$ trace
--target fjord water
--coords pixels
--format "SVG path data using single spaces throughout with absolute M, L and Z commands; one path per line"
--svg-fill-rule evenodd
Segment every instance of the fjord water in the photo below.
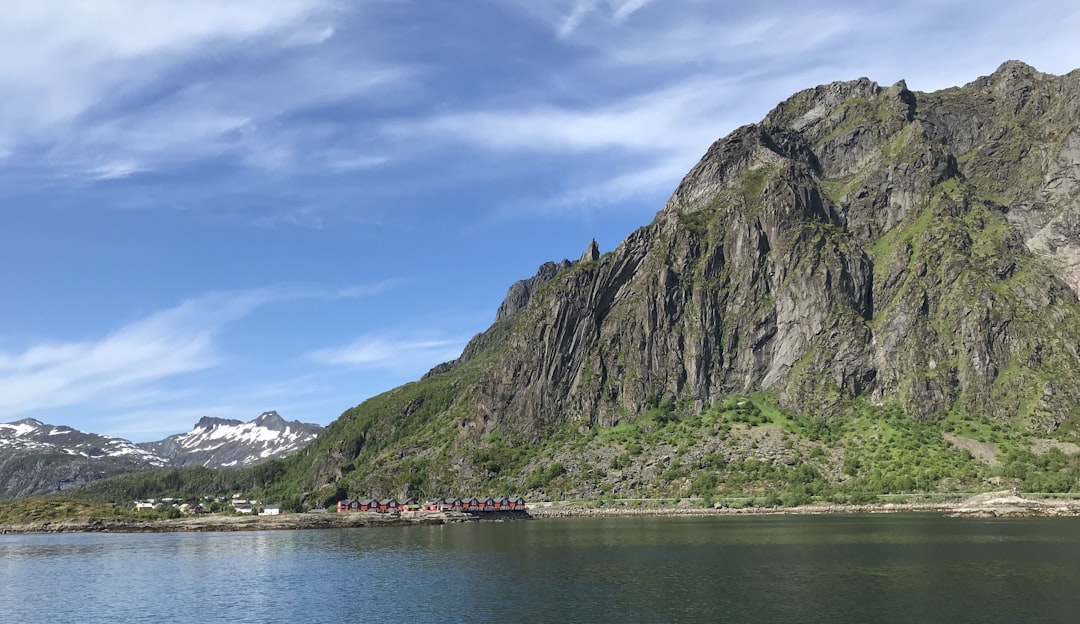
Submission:
M 211 621 L 248 622 L 414 621 L 419 622 L 901 622 L 1080 622 L 1080 518 L 1006 519 L 951 519 L 913 515 L 567 519 L 394 528 L 199 534 L 81 534 L 0 536 L 0 621 L 16 623 Z

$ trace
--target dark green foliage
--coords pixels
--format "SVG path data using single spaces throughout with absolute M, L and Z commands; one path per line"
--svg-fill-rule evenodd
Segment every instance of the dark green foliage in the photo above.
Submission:
M 265 485 L 265 481 L 255 477 L 247 471 L 218 471 L 203 467 L 183 468 L 132 473 L 93 482 L 66 493 L 77 500 L 109 502 L 125 506 L 133 501 L 153 498 L 172 497 L 186 499 L 207 496 L 230 496 L 234 493 L 249 491 Z M 265 468 L 261 472 L 273 469 Z

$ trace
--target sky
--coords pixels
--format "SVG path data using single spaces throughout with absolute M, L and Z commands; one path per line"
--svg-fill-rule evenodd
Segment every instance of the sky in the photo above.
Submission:
M 743 124 L 759 121 L 773 106 L 804 87 L 865 76 L 885 86 L 904 78 L 911 89 L 926 91 L 967 83 L 1012 58 L 1057 75 L 1080 67 L 1080 6 L 1073 0 L 734 2 L 699 0 L 4 0 L 0 31 L 0 423 L 29 418 L 144 442 L 189 430 L 202 415 L 249 420 L 270 409 L 290 419 L 327 424 L 364 399 L 418 378 L 435 364 L 455 358 L 469 339 L 489 326 L 508 287 L 546 262 L 578 258 L 594 237 L 604 253 L 650 219 L 712 142 Z

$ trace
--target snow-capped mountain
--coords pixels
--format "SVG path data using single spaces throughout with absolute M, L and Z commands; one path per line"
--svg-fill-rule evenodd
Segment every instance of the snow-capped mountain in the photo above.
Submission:
M 0 499 L 19 497 L 58 491 L 91 481 L 127 472 L 168 466 L 168 460 L 123 439 L 79 431 L 70 427 L 49 425 L 34 419 L 24 419 L 11 423 L 0 423 Z
M 297 451 L 316 437 L 323 429 L 321 425 L 291 421 L 286 421 L 273 410 L 262 414 L 252 421 L 244 422 L 237 420 L 203 417 L 190 432 L 171 436 L 158 442 L 140 443 L 139 447 L 169 460 L 172 465 L 183 466 L 200 465 L 215 468 L 240 468 L 250 466 L 270 459 L 285 457 Z
M 149 465 L 160 467 L 168 465 L 167 460 L 124 439 L 84 432 L 65 426 L 57 426 L 46 424 L 31 418 L 9 423 L 0 423 L 0 450 L 56 452 L 62 454 L 88 458 L 119 457 L 127 457 L 145 462 Z
M 249 422 L 203 417 L 190 432 L 171 436 L 160 441 L 135 444 L 125 439 L 84 432 L 65 426 L 50 425 L 31 418 L 0 424 L 0 499 L 53 492 L 121 473 L 157 468 L 200 465 L 215 468 L 241 468 L 294 453 L 315 438 L 323 429 L 320 425 L 286 420 L 271 410 Z

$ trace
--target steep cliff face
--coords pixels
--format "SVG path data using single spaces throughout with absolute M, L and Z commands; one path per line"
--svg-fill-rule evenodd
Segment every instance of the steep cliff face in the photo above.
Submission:
M 498 429 L 538 434 L 546 425 L 567 422 L 607 426 L 640 409 L 653 397 L 689 398 L 704 406 L 732 393 L 775 391 L 786 409 L 829 416 L 856 396 L 878 403 L 897 402 L 919 419 L 954 410 L 1000 418 L 1031 418 L 1035 427 L 1052 431 L 1073 415 L 1077 398 L 1077 258 L 1079 73 L 1057 78 L 1013 61 L 965 87 L 931 94 L 914 94 L 902 82 L 885 89 L 865 79 L 831 84 L 795 94 L 758 124 L 742 127 L 714 144 L 685 178 L 653 223 L 633 234 L 611 254 L 560 273 L 513 318 L 505 349 L 479 383 L 475 406 L 484 431 Z
M 614 427 L 666 402 L 694 414 L 733 396 L 769 392 L 782 410 L 827 419 L 842 418 L 858 402 L 899 410 L 913 419 L 967 418 L 997 423 L 999 427 L 1068 437 L 1080 432 L 1080 126 L 1080 72 L 1051 77 L 1018 62 L 1007 62 L 993 74 L 961 87 L 933 93 L 911 92 L 903 82 L 884 88 L 866 79 L 832 83 L 797 93 L 763 118 L 715 142 L 652 221 L 602 257 L 591 247 L 579 262 L 543 266 L 536 277 L 513 286 L 492 327 L 475 338 L 457 361 L 436 368 L 427 378 L 348 411 L 307 454 L 321 462 L 306 486 L 323 488 L 362 466 L 356 484 L 479 484 L 491 476 L 468 449 L 493 443 L 539 444 L 555 429 L 586 431 Z M 439 450 L 424 454 L 424 439 Z

